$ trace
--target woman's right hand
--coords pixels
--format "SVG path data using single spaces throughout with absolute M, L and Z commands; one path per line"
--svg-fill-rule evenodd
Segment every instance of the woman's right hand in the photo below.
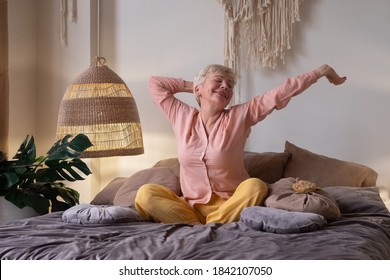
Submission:
M 192 93 L 193 93 L 193 82 L 184 80 L 184 85 L 185 89 L 184 87 L 185 92 Z

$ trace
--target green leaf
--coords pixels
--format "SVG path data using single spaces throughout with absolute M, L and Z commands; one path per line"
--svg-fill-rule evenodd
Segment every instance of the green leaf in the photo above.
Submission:
M 46 172 L 44 177 L 52 182 L 59 180 L 69 180 L 67 181 L 85 180 L 80 175 L 75 169 L 80 171 L 85 175 L 91 174 L 91 172 L 87 165 L 83 161 L 78 158 L 76 158 L 69 161 L 63 160 L 65 161 L 59 161 L 47 160 L 46 165 L 50 168 L 41 169 Z
M 79 203 L 79 193 L 75 190 L 70 188 L 63 185 L 62 186 L 56 185 L 58 186 L 53 186 L 57 191 L 58 192 L 58 196 L 62 198 L 67 204 L 72 206 Z
M 6 172 L 8 173 L 4 173 L 0 174 L 5 180 L 5 186 L 4 184 L 5 189 L 7 189 L 11 187 L 19 182 L 19 177 L 14 173 Z
M 51 169 L 47 169 L 45 174 L 45 178 L 44 176 L 43 179 L 38 178 L 37 180 L 42 182 L 46 181 L 53 182 L 58 181 L 62 181 L 67 180 L 72 182 L 76 180 L 70 176 L 66 173 L 60 168 L 56 169 L 58 170 Z
M 70 181 L 83 180 L 83 174 L 88 176 L 91 172 L 87 165 L 79 157 L 81 153 L 92 145 L 87 136 L 82 133 L 73 138 L 68 135 L 54 143 L 45 156 L 36 157 L 36 149 L 34 137 L 27 136 L 20 146 L 12 161 L 7 161 L 4 153 L 0 152 L 0 195 L 4 195 L 5 198 L 20 208 L 27 207 L 32 207 L 38 214 L 47 214 L 49 210 L 54 211 L 64 210 L 79 203 L 79 192 L 67 187 L 61 181 L 65 180 Z
M 7 159 L 6 154 L 1 151 L 0 152 L 0 163 L 2 163 L 6 161 Z
M 43 215 L 49 213 L 50 206 L 50 202 L 44 197 L 41 195 L 37 193 L 28 193 L 30 194 L 26 194 L 26 198 L 24 202 L 26 206 L 33 208 L 38 214 Z
M 39 165 L 43 162 L 45 161 L 45 157 L 43 156 L 38 156 L 40 157 L 36 158 L 34 163 Z
M 49 211 L 50 204 L 48 200 L 43 196 L 39 193 L 32 191 L 16 189 L 6 194 L 5 198 L 21 209 L 27 206 L 31 207 L 32 208 L 39 214 L 44 215 L 42 214 L 47 214 Z
M 76 158 L 71 161 L 73 166 L 80 170 L 82 173 L 88 176 L 88 175 L 92 174 L 92 173 L 86 163 L 84 162 L 80 159 L 78 158 Z
M 45 195 L 46 199 L 50 202 L 52 212 L 65 210 L 79 203 L 79 193 L 76 191 L 72 189 L 67 187 L 62 183 L 52 183 L 49 189 L 46 189 Z M 43 187 L 47 187 L 47 183 L 46 185 L 43 185 Z M 61 200 L 58 199 L 60 198 Z
M 81 153 L 85 150 L 92 146 L 93 146 L 89 139 L 86 135 L 82 134 L 78 134 L 71 140 L 70 147 L 71 148 L 79 153 Z
M 52 200 L 52 204 L 51 209 L 52 212 L 63 211 L 67 210 L 68 209 L 72 206 L 74 205 L 68 205 L 70 204 L 57 200 Z
M 36 154 L 36 149 L 34 137 L 32 136 L 27 135 L 24 141 L 23 141 L 14 157 L 14 159 L 18 159 L 19 163 L 27 164 L 31 164 L 35 162 Z
M 57 141 L 50 149 L 47 154 L 48 159 L 53 161 L 58 160 L 62 160 L 70 158 L 74 158 L 79 157 L 81 153 L 92 145 L 87 136 L 83 134 L 77 134 L 70 142 L 68 141 L 71 135 L 67 135 L 62 139 Z

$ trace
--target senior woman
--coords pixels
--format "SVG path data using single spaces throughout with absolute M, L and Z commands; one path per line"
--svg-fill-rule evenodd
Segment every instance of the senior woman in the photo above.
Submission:
M 172 223 L 203 224 L 213 222 L 225 223 L 239 220 L 241 211 L 248 206 L 262 205 L 268 193 L 268 187 L 266 183 L 256 178 L 250 178 L 244 166 L 244 149 L 246 140 L 250 133 L 251 127 L 261 121 L 275 109 L 279 110 L 286 106 L 292 97 L 302 92 L 322 77 L 326 77 L 331 83 L 338 85 L 345 82 L 346 77 L 340 77 L 329 65 L 323 65 L 310 72 L 288 79 L 280 86 L 262 95 L 258 95 L 248 102 L 227 108 L 231 100 L 236 80 L 232 69 L 219 64 L 214 64 L 206 66 L 195 78 L 193 83 L 179 78 L 157 77 L 150 77 L 149 86 L 154 101 L 172 125 L 177 141 L 178 158 L 180 163 L 180 180 L 183 197 L 179 197 L 169 189 L 163 186 L 155 184 L 145 184 L 138 191 L 135 202 L 136 209 L 144 219 L 164 223 Z M 201 109 L 194 108 L 176 98 L 175 93 L 184 92 L 194 93 Z

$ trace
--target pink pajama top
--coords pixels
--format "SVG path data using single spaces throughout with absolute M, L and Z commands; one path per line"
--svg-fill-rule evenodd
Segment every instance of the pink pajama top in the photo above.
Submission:
M 229 198 L 234 192 L 238 185 L 249 177 L 244 165 L 244 147 L 252 126 L 262 120 L 275 109 L 281 109 L 285 107 L 292 97 L 300 93 L 318 80 L 314 72 L 309 72 L 296 77 L 287 79 L 285 83 L 278 87 L 243 104 L 237 105 L 223 111 L 208 136 L 204 127 L 199 110 L 175 98 L 174 94 L 184 91 L 184 80 L 164 77 L 150 77 L 149 86 L 153 100 L 162 111 L 172 125 L 177 141 L 178 158 L 180 163 L 180 182 L 184 198 L 192 205 L 196 203 L 204 204 L 209 201 L 213 192 L 225 199 Z

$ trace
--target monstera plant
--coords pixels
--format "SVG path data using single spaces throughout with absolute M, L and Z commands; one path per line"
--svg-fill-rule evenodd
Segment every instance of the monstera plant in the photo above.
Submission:
M 66 186 L 63 182 L 67 180 L 71 182 L 84 179 L 82 175 L 83 174 L 88 176 L 91 172 L 87 165 L 79 158 L 81 153 L 92 145 L 87 136 L 83 134 L 79 134 L 74 137 L 68 135 L 56 142 L 49 150 L 45 156 L 37 157 L 35 141 L 33 136 L 27 136 L 12 159 L 8 160 L 4 152 L 0 151 L 0 195 L 20 208 L 29 207 L 33 208 L 38 214 L 45 214 L 51 212 L 65 210 L 79 203 L 79 193 L 75 190 Z

